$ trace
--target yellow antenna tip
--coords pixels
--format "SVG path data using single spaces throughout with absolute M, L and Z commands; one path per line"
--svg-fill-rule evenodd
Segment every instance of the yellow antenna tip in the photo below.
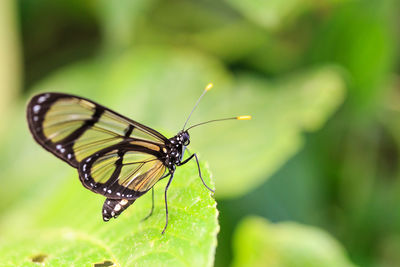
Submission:
M 212 89 L 213 85 L 213 83 L 209 83 L 205 88 L 205 91 L 210 91 L 208 90 Z
M 244 116 L 239 116 L 235 118 L 238 120 L 251 120 L 252 118 L 252 116 L 248 115 L 242 115 Z

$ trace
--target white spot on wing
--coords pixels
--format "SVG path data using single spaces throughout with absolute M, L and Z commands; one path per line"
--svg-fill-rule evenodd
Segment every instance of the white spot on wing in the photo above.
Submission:
M 43 95 L 39 97 L 37 102 L 40 103 L 44 103 L 42 102 L 46 101 L 47 98 L 46 95 Z
M 41 105 L 35 105 L 33 108 L 33 112 L 36 113 L 38 113 L 39 112 L 41 107 L 39 106 Z

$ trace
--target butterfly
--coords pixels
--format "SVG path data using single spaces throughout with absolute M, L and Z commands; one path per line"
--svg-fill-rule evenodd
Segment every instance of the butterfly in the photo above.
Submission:
M 184 155 L 190 142 L 189 130 L 200 125 L 211 122 L 231 119 L 246 120 L 252 118 L 248 116 L 242 116 L 208 121 L 194 125 L 185 129 L 187 123 L 193 112 L 206 92 L 213 87 L 209 83 L 198 100 L 187 119 L 181 131 L 171 138 L 167 138 L 159 132 L 140 123 L 130 119 L 86 98 L 68 94 L 51 92 L 38 94 L 32 97 L 27 106 L 27 119 L 30 131 L 37 142 L 44 148 L 78 170 L 79 178 L 84 187 L 106 197 L 102 210 L 103 221 L 108 221 L 112 218 L 116 218 L 138 198 L 152 189 L 152 205 L 151 212 L 146 218 L 150 217 L 154 209 L 154 185 L 162 179 L 169 178 L 164 193 L 165 199 L 166 221 L 162 233 L 167 229 L 168 221 L 168 209 L 167 192 L 175 173 L 176 167 L 183 165 L 194 158 L 197 164 L 199 176 L 204 186 L 210 191 L 215 192 L 204 182 L 199 165 L 198 156 L 194 153 L 184 159 Z

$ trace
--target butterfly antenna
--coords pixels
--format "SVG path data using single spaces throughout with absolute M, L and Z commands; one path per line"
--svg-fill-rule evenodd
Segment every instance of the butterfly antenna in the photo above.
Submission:
M 192 114 L 198 105 L 202 98 L 208 90 L 209 91 L 213 86 L 212 82 L 211 84 L 210 82 L 205 88 L 203 92 L 197 101 L 194 107 L 188 117 L 182 129 L 184 130 L 184 129 L 190 118 Z
M 193 125 L 189 127 L 189 128 L 185 130 L 188 131 L 188 130 L 201 125 L 206 124 L 213 122 L 228 120 L 250 120 L 253 118 L 249 115 L 241 115 L 243 116 L 232 117 L 228 118 L 218 119 L 211 120 L 204 122 Z

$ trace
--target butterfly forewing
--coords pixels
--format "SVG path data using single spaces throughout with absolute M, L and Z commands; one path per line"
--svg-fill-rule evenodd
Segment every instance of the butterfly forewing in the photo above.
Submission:
M 119 143 L 127 139 L 136 141 L 155 148 L 160 149 L 159 145 L 164 145 L 167 139 L 162 135 L 156 131 L 143 125 L 131 120 L 96 103 L 86 99 L 76 96 L 58 93 L 46 93 L 34 96 L 28 105 L 27 116 L 30 129 L 35 139 L 46 149 L 73 166 L 78 167 L 79 162 L 93 154 L 106 148 Z
M 86 158 L 80 163 L 78 169 L 81 181 L 83 185 L 93 191 L 114 199 L 123 198 L 131 200 L 137 198 L 149 190 L 163 175 L 166 169 L 165 165 L 160 161 L 160 148 L 153 150 L 143 145 L 139 145 L 135 141 L 131 142 L 125 142 L 111 146 L 98 152 L 93 155 Z

